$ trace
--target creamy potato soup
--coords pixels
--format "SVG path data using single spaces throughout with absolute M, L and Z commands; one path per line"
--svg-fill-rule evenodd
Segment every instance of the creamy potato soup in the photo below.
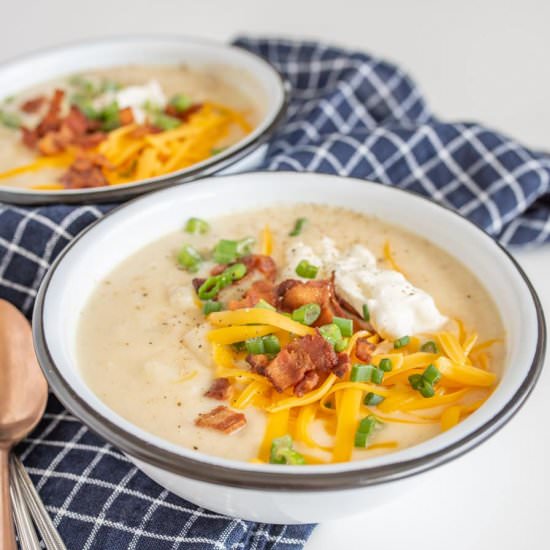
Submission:
M 141 428 L 178 445 L 231 459 L 281 464 L 317 464 L 364 459 L 414 445 L 451 428 L 482 405 L 497 384 L 504 354 L 503 328 L 494 304 L 476 277 L 452 257 L 424 239 L 374 218 L 334 207 L 302 204 L 240 213 L 209 220 L 182 220 L 182 229 L 147 246 L 123 262 L 98 286 L 84 309 L 78 330 L 78 359 L 85 381 L 110 408 Z
M 135 65 L 98 70 L 69 76 L 28 89 L 0 101 L 0 185 L 49 190 L 84 188 L 130 183 L 180 170 L 216 155 L 245 137 L 258 123 L 264 109 L 261 93 L 251 98 L 234 84 L 235 77 L 220 67 L 207 70 L 191 69 L 185 66 L 139 66 Z

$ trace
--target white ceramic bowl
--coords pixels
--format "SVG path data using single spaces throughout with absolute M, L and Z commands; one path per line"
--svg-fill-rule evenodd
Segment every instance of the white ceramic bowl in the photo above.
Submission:
M 179 36 L 130 36 L 80 42 L 28 54 L 0 65 L 0 100 L 37 84 L 64 76 L 89 70 L 134 64 L 149 65 L 169 65 L 184 64 L 190 67 L 215 69 L 222 66 L 226 78 L 246 95 L 261 100 L 263 111 L 260 123 L 250 134 L 218 155 L 179 171 L 129 184 L 94 188 L 52 191 L 41 191 L 0 185 L 0 201 L 20 204 L 32 204 L 118 201 L 194 179 L 216 173 L 230 173 L 252 169 L 261 162 L 267 147 L 265 143 L 285 114 L 288 100 L 288 85 L 271 65 L 256 55 L 235 46 Z
M 490 237 L 462 217 L 423 198 L 400 190 L 349 178 L 307 173 L 250 173 L 210 179 L 161 191 L 138 199 L 109 214 L 82 234 L 67 247 L 45 278 L 38 295 L 33 320 L 35 341 L 38 357 L 53 390 L 65 406 L 96 432 L 126 453 L 142 470 L 169 490 L 195 503 L 218 512 L 264 522 L 317 522 L 361 511 L 403 491 L 410 481 L 429 474 L 430 470 L 475 447 L 506 423 L 522 404 L 534 386 L 542 365 L 545 345 L 544 318 L 536 295 L 525 275 L 511 257 Z M 507 351 L 502 381 L 483 406 L 453 429 L 413 447 L 366 461 L 318 466 L 275 466 L 238 462 L 207 455 L 169 443 L 138 428 L 111 410 L 88 388 L 79 371 L 75 355 L 75 338 L 80 313 L 93 289 L 121 261 L 148 243 L 181 227 L 181 220 L 190 215 L 208 218 L 234 211 L 281 203 L 311 202 L 341 206 L 367 214 L 373 214 L 426 238 L 459 259 L 485 283 L 498 308 L 507 334 Z

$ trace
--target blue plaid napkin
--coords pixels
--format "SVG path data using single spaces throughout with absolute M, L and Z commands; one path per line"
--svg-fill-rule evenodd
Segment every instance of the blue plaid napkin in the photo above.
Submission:
M 550 241 L 550 156 L 529 150 L 509 138 L 475 123 L 442 123 L 431 114 L 417 87 L 399 68 L 372 57 L 319 44 L 272 39 L 247 39 L 238 39 L 237 44 L 269 60 L 292 83 L 293 91 L 287 120 L 270 144 L 264 168 L 271 170 L 306 170 L 350 175 L 409 189 L 459 211 L 506 245 L 525 245 Z M 302 547 L 313 527 L 265 525 L 224 517 L 195 506 L 169 493 L 138 471 L 121 453 L 93 434 L 51 397 L 46 415 L 34 433 L 17 449 L 69 549 L 248 549 L 281 549 Z M 59 252 L 79 232 L 114 206 L 56 206 L 24 208 L 0 204 L 0 297 L 6 298 L 30 316 L 40 280 Z

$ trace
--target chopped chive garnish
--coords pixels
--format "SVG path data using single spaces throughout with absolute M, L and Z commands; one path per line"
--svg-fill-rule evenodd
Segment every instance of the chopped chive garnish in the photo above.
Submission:
M 364 303 L 362 308 L 363 312 L 363 319 L 366 321 L 370 321 L 370 313 L 369 309 L 368 304 Z
M 188 219 L 185 226 L 185 232 L 192 234 L 206 234 L 209 229 L 209 225 L 206 221 L 199 218 L 191 217 L 193 218 Z
M 432 385 L 435 384 L 440 381 L 441 377 L 441 374 L 439 370 L 432 364 L 430 364 L 425 370 L 422 376 L 428 382 Z
M 263 299 L 260 299 L 256 304 L 254 307 L 256 308 L 265 309 L 273 311 L 276 311 L 276 308 Z
M 202 259 L 200 253 L 194 248 L 190 245 L 186 244 L 182 248 L 178 254 L 177 258 L 178 264 L 188 271 L 192 273 L 197 272 L 200 266 Z
M 435 354 L 438 353 L 438 348 L 435 342 L 430 340 L 430 341 L 425 342 L 419 349 L 423 352 Z
M 289 236 L 296 236 L 300 235 L 304 227 L 307 222 L 307 218 L 298 218 L 295 223 L 294 227 L 290 233 L 289 232 Z
M 318 267 L 311 264 L 306 260 L 301 260 L 298 264 L 295 270 L 296 274 L 304 278 L 310 279 L 314 279 L 317 275 L 318 271 Z
M 418 390 L 423 397 L 426 398 L 430 398 L 434 396 L 435 395 L 435 391 L 433 387 L 433 386 L 426 382 L 418 389 Z
M 337 325 L 341 332 L 342 336 L 347 337 L 352 336 L 353 332 L 353 321 L 350 319 L 333 316 L 333 323 Z
M 409 344 L 410 340 L 410 336 L 404 336 L 394 341 L 394 348 L 397 349 L 404 347 Z
M 221 302 L 217 301 L 207 300 L 203 305 L 203 312 L 205 315 L 209 315 L 210 313 L 217 312 L 223 310 L 223 305 Z
M 319 332 L 328 342 L 334 346 L 342 340 L 342 335 L 338 326 L 334 324 L 327 324 L 318 328 Z
M 345 337 L 347 338 L 343 338 L 334 345 L 334 347 L 335 351 L 339 353 L 345 351 L 347 348 L 349 344 L 349 338 Z
M 296 309 L 292 313 L 292 319 L 298 322 L 309 326 L 313 324 L 319 317 L 321 313 L 321 307 L 316 303 L 310 303 L 302 306 Z
M 421 374 L 413 374 L 408 377 L 409 382 L 412 388 L 416 390 L 418 390 L 422 384 L 423 383 L 423 379 Z
M 212 156 L 217 155 L 225 151 L 226 147 L 213 147 L 210 152 Z
M 374 415 L 368 415 L 367 417 L 363 418 L 360 422 L 355 435 L 355 439 L 354 443 L 355 447 L 361 448 L 365 448 L 367 446 L 368 440 L 374 431 L 378 422 Z
M 189 97 L 184 94 L 179 93 L 175 95 L 170 99 L 169 104 L 175 108 L 178 113 L 181 113 L 187 110 L 192 105 L 192 101 Z
M 207 279 L 199 288 L 197 292 L 198 296 L 201 300 L 209 300 L 216 297 L 221 289 L 221 282 L 219 276 L 212 276 Z
M 272 440 L 270 455 L 270 463 L 275 464 L 300 465 L 305 464 L 305 459 L 301 454 L 293 449 L 293 441 L 291 435 L 284 435 L 286 436 L 279 437 Z
M 391 359 L 387 358 L 382 358 L 384 359 L 380 360 L 379 365 L 378 365 L 381 370 L 385 372 L 390 372 L 392 369 L 392 363 Z
M 275 335 L 267 335 L 262 338 L 265 352 L 267 354 L 273 355 L 279 353 L 281 349 L 280 343 L 278 337 Z
M 379 395 L 372 392 L 368 392 L 365 397 L 364 400 L 364 404 L 366 405 L 375 406 L 381 403 L 385 399 L 384 397 Z
M 100 91 L 103 92 L 112 92 L 120 90 L 122 86 L 117 82 L 113 80 L 107 79 L 101 83 L 101 86 Z

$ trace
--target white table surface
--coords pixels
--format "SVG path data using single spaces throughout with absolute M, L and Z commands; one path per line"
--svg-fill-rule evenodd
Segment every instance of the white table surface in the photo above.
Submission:
M 49 45 L 87 37 L 139 32 L 176 33 L 226 40 L 242 32 L 315 38 L 359 48 L 400 63 L 419 83 L 433 110 L 445 119 L 477 120 L 514 136 L 533 147 L 550 150 L 550 34 L 548 30 L 550 3 L 544 0 L 497 0 L 449 2 L 434 0 L 389 0 L 383 1 L 349 0 L 326 2 L 319 0 L 154 0 L 96 0 L 90 3 L 74 0 L 16 0 L 2 6 L 2 31 L 0 35 L 0 60 Z M 377 547 L 414 550 L 542 549 L 548 547 L 547 522 L 550 518 L 550 430 L 549 426 L 550 372 L 546 371 L 523 409 L 501 432 L 467 455 L 443 467 L 398 500 L 368 513 L 316 527 L 306 550 Z M 518 252 L 516 256 L 532 280 L 550 316 L 550 245 L 542 249 Z

